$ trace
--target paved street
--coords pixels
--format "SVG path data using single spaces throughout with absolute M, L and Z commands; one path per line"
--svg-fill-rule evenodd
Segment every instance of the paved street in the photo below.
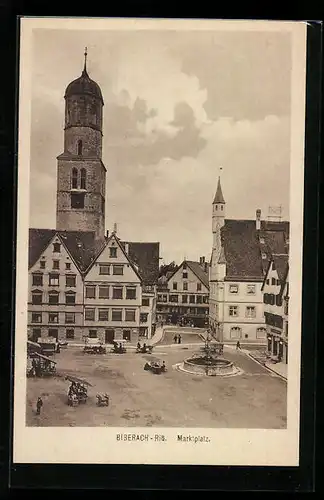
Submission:
M 253 428 L 284 428 L 286 424 L 286 383 L 243 354 L 227 348 L 224 352 L 226 358 L 233 361 L 244 370 L 244 374 L 228 378 L 195 376 L 172 369 L 172 365 L 182 361 L 193 353 L 193 348 L 182 346 L 172 348 L 161 345 L 154 350 L 153 356 L 138 354 L 130 351 L 123 355 L 109 354 L 103 355 L 85 355 L 80 347 L 69 348 L 56 355 L 58 377 L 46 379 L 27 379 L 27 426 L 144 426 L 223 427 Z M 68 373 L 85 378 L 94 385 L 88 391 L 89 397 L 86 404 L 72 409 L 67 404 L 67 392 L 69 384 L 63 377 Z M 143 370 L 146 360 L 155 357 L 165 360 L 169 371 L 159 376 Z M 96 407 L 96 392 L 108 392 L 111 398 L 110 407 Z M 39 395 L 43 396 L 44 404 L 41 416 L 35 415 L 35 403 Z

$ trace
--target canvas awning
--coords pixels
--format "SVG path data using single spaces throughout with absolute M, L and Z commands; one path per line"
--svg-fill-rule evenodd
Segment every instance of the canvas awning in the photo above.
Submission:
M 41 352 L 42 348 L 41 347 L 38 343 L 27 340 L 27 351 L 30 352 Z
M 92 387 L 92 384 L 85 380 L 71 375 L 67 375 L 66 374 L 65 379 L 71 381 L 69 382 L 74 382 L 79 384 L 86 385 Z
M 36 356 L 42 359 L 49 361 L 50 363 L 57 364 L 57 362 L 39 353 L 35 353 Z

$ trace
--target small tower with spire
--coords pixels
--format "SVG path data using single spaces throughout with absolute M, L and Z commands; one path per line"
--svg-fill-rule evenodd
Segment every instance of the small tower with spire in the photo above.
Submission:
M 218 182 L 216 192 L 213 202 L 212 207 L 212 221 L 213 243 L 213 249 L 217 249 L 219 255 L 220 251 L 220 232 L 221 228 L 224 224 L 225 220 L 225 206 L 226 208 L 225 200 L 223 196 L 221 185 L 221 180 L 219 175 Z

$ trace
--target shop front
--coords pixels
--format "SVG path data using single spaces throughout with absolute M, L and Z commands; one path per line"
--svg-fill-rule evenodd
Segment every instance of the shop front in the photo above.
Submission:
M 279 361 L 286 363 L 288 362 L 288 348 L 287 339 L 284 338 L 281 331 L 273 328 L 271 328 L 267 336 L 267 344 L 268 352 L 270 356 L 277 357 Z

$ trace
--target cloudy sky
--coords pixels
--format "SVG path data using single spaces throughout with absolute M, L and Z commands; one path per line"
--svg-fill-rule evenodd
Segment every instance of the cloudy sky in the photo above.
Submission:
M 56 195 L 56 157 L 63 152 L 64 92 L 68 83 L 79 76 L 82 72 L 84 47 L 88 46 L 88 73 L 101 87 L 104 99 L 103 160 L 107 168 L 106 228 L 110 230 L 116 221 L 120 238 L 135 241 L 159 241 L 164 262 L 186 258 L 196 260 L 202 255 L 209 257 L 212 243 L 211 222 L 212 200 L 216 189 L 220 166 L 222 166 L 222 184 L 227 218 L 255 218 L 255 209 L 260 208 L 266 218 L 269 205 L 282 205 L 284 218 L 289 216 L 290 96 L 291 47 L 289 34 L 276 32 L 158 31 L 83 31 L 36 29 L 33 40 L 31 158 L 31 227 L 55 227 Z

